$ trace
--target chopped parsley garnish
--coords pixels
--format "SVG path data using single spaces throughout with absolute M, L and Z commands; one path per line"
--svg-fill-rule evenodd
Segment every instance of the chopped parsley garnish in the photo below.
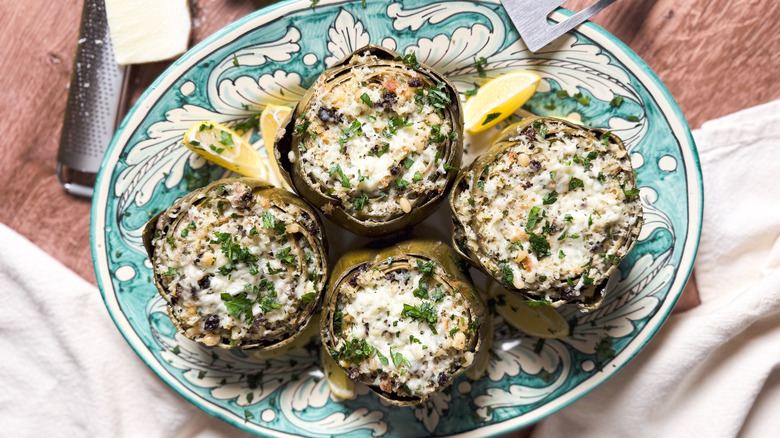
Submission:
M 429 289 L 428 283 L 421 279 L 418 284 L 418 288 L 416 288 L 413 292 L 414 296 L 423 299 L 428 299 L 429 297 L 428 289 Z
M 599 172 L 597 177 L 598 181 L 603 182 L 607 181 L 606 180 L 606 176 L 602 173 L 604 172 Z
M 429 141 L 433 143 L 440 143 L 446 140 L 447 136 L 441 132 L 441 124 L 435 124 L 431 126 L 430 136 Z
M 416 171 L 412 179 L 413 181 L 418 182 L 416 181 L 421 181 L 423 178 L 420 172 L 418 171 Z
M 621 96 L 615 96 L 610 102 L 610 107 L 615 108 L 619 108 L 622 104 L 624 100 L 625 99 Z
M 565 214 L 564 218 L 564 222 L 571 223 L 573 220 L 573 218 L 571 214 Z
M 274 300 L 268 296 L 263 296 L 259 303 L 262 313 L 266 313 L 274 309 L 281 308 L 281 304 Z
M 283 264 L 295 265 L 296 256 L 290 254 L 291 247 L 286 247 L 276 252 L 276 258 L 282 261 Z
M 559 250 L 558 257 L 560 259 L 562 259 L 566 257 L 565 253 L 561 250 Z
M 221 275 L 227 275 L 235 269 L 235 264 L 239 262 L 243 262 L 250 267 L 250 272 L 257 273 L 257 268 L 256 263 L 259 259 L 250 252 L 248 248 L 240 246 L 235 240 L 233 236 L 229 233 L 225 233 L 215 232 L 217 240 L 211 240 L 210 244 L 220 243 L 223 254 L 228 258 L 229 262 L 218 269 Z
M 364 92 L 361 96 L 360 98 L 368 107 L 373 108 L 374 106 L 374 102 L 373 102 L 368 94 Z
M 527 223 L 526 228 L 526 232 L 531 232 L 539 221 L 541 219 L 546 215 L 544 211 L 539 207 L 536 206 L 531 209 Z
M 259 231 L 258 231 L 256 226 L 254 226 L 250 229 L 249 234 L 251 236 L 255 236 L 259 235 Z
M 389 365 L 389 361 L 387 357 L 382 354 L 378 349 L 374 349 L 375 352 L 379 361 L 384 365 Z
M 339 164 L 335 164 L 327 171 L 331 177 L 334 173 L 338 174 L 339 178 L 340 178 L 342 187 L 347 188 L 352 188 L 349 179 L 345 175 L 342 170 Z
M 353 209 L 356 211 L 361 211 L 364 207 L 369 201 L 368 197 L 364 191 L 361 191 L 361 196 L 353 200 Z
M 589 96 L 584 96 L 580 91 L 573 96 L 571 97 L 581 104 L 585 106 L 589 106 L 591 99 Z
M 459 171 L 462 169 L 459 167 L 450 166 L 449 164 L 445 163 L 444 162 L 443 167 L 446 171 L 454 170 L 455 171 Z
M 222 154 L 220 153 L 224 152 L 225 148 L 218 148 L 212 144 L 210 146 L 209 144 L 209 148 L 217 154 Z
M 621 259 L 621 257 L 611 254 L 610 254 L 603 253 L 599 255 L 603 258 L 604 258 L 604 262 L 610 264 L 616 264 L 620 263 Z
M 485 119 L 482 123 L 483 126 L 486 125 L 491 122 L 497 118 L 502 114 L 498 112 L 494 113 L 491 113 L 487 115 Z
M 484 68 L 486 65 L 487 67 L 487 61 L 485 57 L 481 57 L 477 59 L 478 58 L 474 57 L 474 64 L 477 71 L 479 75 L 479 77 L 484 78 L 486 77 L 486 72 Z
M 573 177 L 571 177 L 569 181 L 569 185 L 568 186 L 570 191 L 574 190 L 578 188 L 584 188 L 584 183 L 581 179 Z
M 333 321 L 333 325 L 334 331 L 336 335 L 341 336 L 342 332 L 343 312 L 341 310 L 334 312 Z
M 545 236 L 532 233 L 529 233 L 529 237 L 530 247 L 531 251 L 540 259 L 551 255 L 550 251 L 550 245 Z
M 275 229 L 277 234 L 278 235 L 282 235 L 286 230 L 286 225 L 282 222 L 277 222 L 275 218 L 271 212 L 267 211 L 262 213 L 262 219 L 264 228 L 269 229 Z M 250 234 L 251 236 L 251 229 Z
M 359 168 L 358 173 L 358 182 L 361 182 L 367 179 L 369 179 L 369 176 L 367 175 L 363 175 L 362 176 L 361 171 Z
M 442 289 L 437 287 L 433 292 L 432 297 L 431 295 L 431 300 L 435 302 L 442 302 L 444 293 Z
M 438 112 L 443 109 L 452 102 L 450 97 L 446 89 L 446 85 L 443 83 L 437 83 L 435 86 L 428 89 L 427 99 L 429 104 L 433 106 Z
M 402 317 L 407 317 L 413 319 L 427 322 L 433 334 L 438 334 L 435 327 L 438 320 L 438 313 L 436 308 L 431 302 L 423 302 L 419 307 L 407 304 L 404 304 L 402 313 Z
M 361 339 L 353 338 L 352 340 L 346 341 L 338 351 L 334 350 L 331 350 L 331 355 L 338 359 L 340 359 L 355 364 L 359 364 L 364 360 L 370 358 L 375 349 L 367 343 L 365 339 Z
M 422 261 L 418 260 L 416 262 L 418 269 L 422 272 L 424 276 L 429 277 L 433 276 L 434 266 L 434 261 L 430 260 L 424 263 Z
M 380 157 L 389 151 L 390 144 L 386 142 L 382 142 L 382 148 L 380 149 L 373 150 L 369 151 L 369 155 L 374 155 L 378 158 Z
M 533 129 L 538 132 L 540 137 L 544 138 L 547 134 L 547 126 L 543 124 L 540 120 L 536 120 L 533 124 Z
M 219 142 L 227 147 L 231 147 L 234 146 L 234 141 L 233 143 L 232 135 L 225 131 L 222 131 L 220 137 Z
M 420 65 L 418 61 L 417 62 L 416 54 L 413 52 L 402 57 L 398 57 L 394 59 L 397 61 L 401 61 L 405 64 L 411 67 L 416 69 L 420 67 Z
M 485 180 L 481 179 L 477 182 L 476 186 L 482 190 L 483 192 L 485 188 Z
M 235 318 L 239 318 L 242 313 L 246 315 L 246 319 L 248 320 L 253 317 L 251 310 L 253 303 L 255 302 L 247 297 L 247 293 L 243 292 L 234 297 L 228 293 L 222 293 L 220 296 L 230 314 Z
M 195 228 L 195 222 L 193 221 L 191 221 L 187 226 L 186 228 L 182 230 L 180 234 L 182 238 L 186 238 L 188 235 L 190 230 L 196 229 Z
M 569 93 L 565 90 L 557 90 L 556 93 L 557 97 L 562 98 L 564 98 L 569 97 Z
M 414 163 L 414 159 L 413 161 L 412 159 L 408 157 L 404 159 L 403 164 L 406 169 L 410 169 Z
M 640 192 L 641 191 L 637 188 L 629 190 L 625 190 L 625 188 L 623 188 L 624 195 L 627 197 L 637 196 Z
M 398 129 L 400 128 L 412 126 L 414 124 L 411 122 L 407 122 L 404 117 L 397 116 L 393 116 L 389 121 L 386 128 L 386 132 L 390 134 L 386 134 L 384 130 L 382 134 L 386 137 L 389 138 L 396 134 Z
M 593 222 L 592 217 L 592 215 L 589 215 L 588 219 L 588 223 L 587 227 L 590 228 Z
M 177 270 L 175 268 L 169 267 L 167 271 L 161 274 L 163 276 L 174 276 L 179 274 Z
M 306 113 L 305 112 L 301 115 L 301 119 L 303 119 L 303 122 L 299 124 L 295 127 L 295 132 L 301 136 L 301 147 L 303 153 L 307 149 L 303 146 L 303 142 L 308 134 L 308 130 L 311 123 L 306 117 Z
M 501 271 L 501 281 L 505 286 L 509 287 L 513 287 L 514 279 L 514 273 L 511 267 L 506 261 L 499 261 L 498 266 Z
M 475 86 L 475 88 L 470 90 L 466 90 L 464 93 L 464 94 L 466 97 L 470 97 L 476 95 L 478 91 L 479 87 L 480 86 Z
M 411 367 L 411 363 L 405 358 L 403 356 L 400 352 L 393 353 L 391 348 L 390 352 L 393 362 L 393 363 L 396 368 L 400 368 L 401 365 L 404 365 L 408 367 Z
M 450 336 L 452 336 L 460 330 L 458 327 L 454 327 L 456 328 L 451 329 L 449 333 L 450 333 Z
M 403 179 L 399 179 L 397 180 L 396 181 L 396 187 L 399 188 L 403 188 L 407 187 L 410 183 L 409 181 Z
M 606 131 L 602 136 L 602 137 L 600 141 L 602 145 L 608 146 L 609 144 L 611 133 L 611 131 Z
M 350 127 L 346 129 L 342 129 L 342 135 L 339 139 L 340 150 L 343 154 L 346 142 L 351 138 L 356 135 L 361 135 L 363 134 L 361 121 L 357 120 L 354 120 Z
M 556 190 L 552 190 L 552 191 L 546 194 L 543 198 L 543 205 L 549 205 L 555 203 L 557 200 L 557 194 L 558 194 Z

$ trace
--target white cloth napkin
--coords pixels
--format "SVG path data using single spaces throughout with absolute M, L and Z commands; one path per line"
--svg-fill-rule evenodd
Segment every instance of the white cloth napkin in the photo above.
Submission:
M 251 436 L 225 422 L 209 416 L 190 404 L 163 383 L 136 355 L 113 324 L 97 289 L 11 229 L 0 223 L 0 286 L 5 303 L 0 320 L 0 354 L 3 358 L 0 373 L 0 436 L 15 437 L 195 437 L 202 438 Z
M 774 186 L 780 175 L 780 100 L 705 123 L 694 135 L 699 151 L 704 181 L 704 209 L 701 241 L 694 270 L 702 304 L 690 311 L 671 316 L 651 342 L 619 373 L 588 395 L 536 425 L 534 437 L 773 437 L 780 436 L 780 268 L 780 191 Z
M 534 437 L 689 437 L 777 436 L 780 425 L 780 285 L 780 243 L 780 193 L 773 184 L 780 172 L 780 100 L 708 123 L 695 133 L 705 180 L 705 204 L 703 232 L 695 272 L 703 303 L 696 309 L 672 316 L 646 348 L 616 376 L 583 398 L 538 424 L 533 433 Z M 19 437 L 47 436 L 88 437 L 238 437 L 250 435 L 199 410 L 172 391 L 142 363 L 115 328 L 96 289 L 9 228 L 0 223 L 0 284 L 6 304 L 0 320 L 0 350 L 5 358 L 0 376 L 0 435 Z

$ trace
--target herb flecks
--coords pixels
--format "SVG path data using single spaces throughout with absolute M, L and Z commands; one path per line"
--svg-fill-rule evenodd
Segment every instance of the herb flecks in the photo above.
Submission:
M 491 113 L 487 115 L 481 125 L 484 126 L 488 124 L 498 118 L 501 114 L 502 113 L 497 112 L 495 113 Z
M 419 307 L 414 305 L 404 304 L 402 313 L 402 317 L 408 318 L 425 322 L 427 322 L 433 334 L 437 334 L 436 325 L 438 321 L 438 312 L 435 306 L 430 302 L 424 301 Z

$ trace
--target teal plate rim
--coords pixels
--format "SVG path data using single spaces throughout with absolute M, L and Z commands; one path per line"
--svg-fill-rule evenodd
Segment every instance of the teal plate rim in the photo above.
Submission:
M 689 203 L 687 235 L 683 247 L 683 255 L 663 305 L 650 319 L 647 329 L 640 332 L 621 353 L 620 359 L 610 371 L 597 379 L 587 379 L 576 386 L 576 391 L 564 400 L 555 399 L 544 406 L 515 418 L 456 434 L 465 435 L 477 432 L 481 435 L 496 435 L 509 432 L 531 424 L 567 406 L 610 378 L 636 356 L 655 334 L 670 314 L 691 273 L 700 238 L 703 209 L 703 186 L 699 159 L 691 132 L 680 109 L 667 89 L 648 65 L 626 45 L 599 26 L 587 21 L 574 32 L 585 30 L 596 33 L 613 47 L 603 47 L 613 53 L 619 53 L 633 63 L 646 77 L 642 79 L 642 83 L 649 83 L 656 87 L 655 93 L 662 99 L 655 102 L 664 108 L 664 112 L 674 115 L 677 126 L 671 127 L 681 144 L 682 164 L 686 166 L 687 198 Z M 91 209 L 91 224 L 90 228 L 91 248 L 96 279 L 110 315 L 125 339 L 144 362 L 167 384 L 190 402 L 206 412 L 244 430 L 259 433 L 257 429 L 248 427 L 246 423 L 195 396 L 164 369 L 159 367 L 153 357 L 148 357 L 145 345 L 132 337 L 135 333 L 119 319 L 119 309 L 112 306 L 108 299 L 107 288 L 112 286 L 106 267 L 101 265 L 101 255 L 105 256 L 105 237 L 101 235 L 105 225 L 104 209 L 110 186 L 112 169 L 110 162 L 116 151 L 127 123 L 135 117 L 136 113 L 145 109 L 143 105 L 161 86 L 171 86 L 174 80 L 169 77 L 194 57 L 202 56 L 201 51 L 227 35 L 255 20 L 298 3 L 309 3 L 302 0 L 285 0 L 252 13 L 218 31 L 191 49 L 176 61 L 145 91 L 125 117 L 107 150 L 95 184 L 96 189 Z M 570 11 L 560 9 L 553 18 L 573 15 Z M 286 432 L 263 428 L 262 432 L 282 435 Z M 690 148 L 682 147 L 685 142 Z

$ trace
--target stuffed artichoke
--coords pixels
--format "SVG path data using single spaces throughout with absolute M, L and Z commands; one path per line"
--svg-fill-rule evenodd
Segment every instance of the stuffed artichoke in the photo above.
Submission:
M 445 78 L 417 61 L 414 55 L 401 56 L 378 46 L 366 46 L 352 54 L 321 75 L 301 100 L 276 139 L 276 156 L 283 174 L 294 189 L 338 225 L 357 234 L 369 236 L 385 235 L 420 222 L 443 200 L 452 184 L 462 157 L 462 112 L 458 92 Z
M 274 349 L 289 343 L 303 330 L 318 304 L 327 276 L 327 256 L 323 228 L 316 214 L 303 200 L 288 192 L 256 179 L 242 178 L 220 180 L 185 196 L 149 222 L 144 231 L 144 244 L 152 264 L 156 286 L 168 305 L 168 313 L 175 327 L 187 337 L 210 346 L 246 349 Z
M 511 290 L 524 294 L 527 298 L 558 304 L 573 302 L 586 309 L 596 308 L 603 298 L 605 281 L 633 246 L 641 230 L 642 212 L 635 174 L 622 141 L 609 131 L 587 128 L 559 119 L 533 117 L 505 129 L 490 148 L 460 173 L 450 196 L 450 203 L 454 218 L 453 241 L 457 249 L 477 266 Z
M 380 250 L 359 250 L 344 255 L 336 265 L 325 298 L 321 320 L 323 345 L 352 381 L 361 381 L 383 398 L 396 405 L 416 404 L 448 386 L 454 377 L 471 365 L 477 353 L 485 343 L 485 308 L 465 269 L 458 265 L 459 256 L 448 246 L 436 241 L 412 240 Z

